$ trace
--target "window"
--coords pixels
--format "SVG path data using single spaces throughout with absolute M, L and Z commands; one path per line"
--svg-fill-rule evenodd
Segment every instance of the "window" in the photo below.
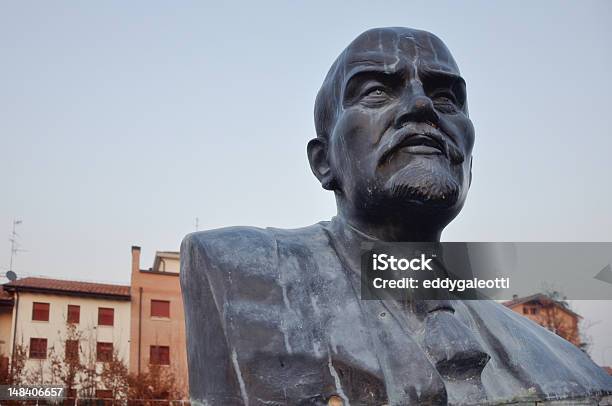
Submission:
M 112 360 L 113 350 L 113 343 L 101 342 L 97 342 L 96 353 L 96 360 L 99 362 L 108 362 Z
M 151 300 L 151 317 L 155 317 L 170 318 L 170 302 L 161 300 Z
M 533 315 L 537 314 L 537 308 L 535 307 L 533 307 L 530 309 L 530 313 Z
M 96 391 L 96 398 L 101 399 L 113 399 L 112 390 L 103 390 L 99 389 L 97 390 Z
M 112 308 L 99 308 L 98 311 L 98 325 L 103 326 L 113 326 L 114 324 L 114 309 Z
M 170 355 L 168 346 L 150 346 L 150 364 L 163 365 L 170 365 Z
M 0 355 L 0 376 L 8 376 L 9 370 L 9 358 L 4 356 Z
M 32 320 L 39 321 L 49 321 L 49 313 L 50 305 L 49 303 L 45 303 L 33 302 Z
M 30 338 L 29 357 L 35 359 L 47 359 L 47 338 Z
M 80 321 L 80 306 L 76 305 L 68 305 L 67 312 L 67 322 L 69 323 L 78 324 Z
M 78 340 L 66 340 L 65 345 L 65 359 L 68 360 L 78 360 L 79 356 L 79 344 Z
M 529 313 L 529 309 L 527 307 L 523 307 L 523 314 L 527 314 Z

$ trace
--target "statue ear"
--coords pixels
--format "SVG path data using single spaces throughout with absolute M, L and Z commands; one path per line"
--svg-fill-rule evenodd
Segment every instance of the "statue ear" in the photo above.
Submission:
M 311 169 L 313 173 L 320 182 L 323 188 L 327 190 L 335 190 L 337 185 L 328 160 L 327 147 L 327 140 L 321 137 L 317 137 L 309 141 L 307 148 L 307 153 Z

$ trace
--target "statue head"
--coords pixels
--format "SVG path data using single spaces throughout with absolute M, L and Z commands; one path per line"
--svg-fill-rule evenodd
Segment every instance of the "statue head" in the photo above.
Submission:
M 355 225 L 381 229 L 386 225 L 408 227 L 417 235 L 427 236 L 437 233 L 438 238 L 442 230 L 460 211 L 465 201 L 471 180 L 472 149 L 474 142 L 474 128 L 468 116 L 465 83 L 449 50 L 439 38 L 428 32 L 407 28 L 378 28 L 366 31 L 355 39 L 339 56 L 330 69 L 317 96 L 315 106 L 315 122 L 317 137 L 308 143 L 308 155 L 312 170 L 324 188 L 335 192 L 339 214 Z

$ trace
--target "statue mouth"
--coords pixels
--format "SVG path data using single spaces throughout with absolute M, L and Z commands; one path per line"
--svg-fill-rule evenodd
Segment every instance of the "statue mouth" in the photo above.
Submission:
M 447 155 L 445 145 L 438 140 L 426 134 L 412 134 L 403 141 L 396 147 L 393 149 L 395 150 L 412 154 L 427 155 Z
M 449 137 L 444 134 L 437 128 L 429 123 L 408 123 L 400 129 L 389 136 L 387 141 L 382 144 L 379 149 L 379 154 L 378 165 L 381 166 L 385 164 L 398 152 L 416 155 L 440 155 L 445 157 L 454 163 L 463 162 L 463 155 Z

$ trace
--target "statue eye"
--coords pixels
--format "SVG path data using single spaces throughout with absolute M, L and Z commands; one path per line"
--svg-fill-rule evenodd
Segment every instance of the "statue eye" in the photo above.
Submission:
M 384 87 L 376 86 L 365 90 L 362 94 L 361 98 L 361 102 L 367 106 L 374 106 L 379 105 L 385 102 L 389 99 L 390 95 L 389 94 Z
M 383 88 L 378 87 L 378 88 L 371 89 L 366 92 L 366 96 L 373 96 L 380 97 L 386 95 L 386 93 Z

